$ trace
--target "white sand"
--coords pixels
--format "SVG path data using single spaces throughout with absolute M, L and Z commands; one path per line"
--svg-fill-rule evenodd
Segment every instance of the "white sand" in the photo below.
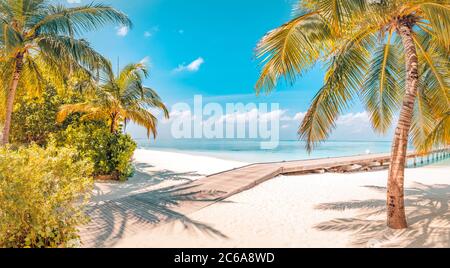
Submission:
M 450 195 L 450 164 L 438 167 L 427 167 L 407 170 L 407 206 L 410 228 L 402 231 L 388 230 L 385 226 L 385 190 L 387 171 L 347 174 L 323 174 L 276 178 L 247 191 L 234 196 L 221 203 L 216 204 L 189 215 L 189 223 L 176 222 L 161 224 L 148 230 L 142 230 L 138 234 L 123 237 L 114 247 L 450 247 L 450 213 L 448 206 Z M 149 164 L 156 166 L 146 170 L 150 175 L 158 170 L 170 170 L 180 173 L 194 171 L 204 174 L 212 173 L 244 164 L 205 157 L 191 156 L 182 154 L 151 151 L 137 151 L 136 162 Z
M 247 165 L 248 163 L 233 161 L 228 161 L 210 157 L 198 156 L 173 152 L 160 151 L 154 150 L 136 150 L 133 158 L 136 169 L 135 175 L 125 183 L 109 182 L 100 182 L 95 184 L 95 190 L 93 200 L 95 202 L 118 199 L 123 197 L 157 189 L 175 185 L 198 179 L 207 175 L 220 172 Z

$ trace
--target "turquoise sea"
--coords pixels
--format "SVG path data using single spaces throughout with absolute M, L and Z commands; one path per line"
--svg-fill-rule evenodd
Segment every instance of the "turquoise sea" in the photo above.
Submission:
M 291 140 L 281 141 L 278 147 L 273 150 L 264 150 L 260 149 L 260 142 L 253 140 L 200 140 L 191 139 L 187 140 L 156 141 L 142 140 L 138 140 L 139 149 L 151 149 L 167 151 L 171 151 L 215 157 L 221 159 L 239 161 L 251 163 L 295 160 L 358 155 L 370 153 L 386 153 L 390 151 L 391 142 L 385 141 L 328 141 L 321 144 L 314 150 L 312 154 L 307 153 L 304 142 Z

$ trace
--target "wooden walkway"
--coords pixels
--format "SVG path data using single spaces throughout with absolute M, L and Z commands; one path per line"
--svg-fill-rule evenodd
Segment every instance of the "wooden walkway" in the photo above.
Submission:
M 194 228 L 211 234 L 221 236 L 220 232 L 209 226 L 191 220 L 188 215 L 236 194 L 252 188 L 257 185 L 280 175 L 298 174 L 319 172 L 348 171 L 356 171 L 371 168 L 386 168 L 390 160 L 390 154 L 372 154 L 335 158 L 330 158 L 296 161 L 254 164 L 208 176 L 176 187 L 152 191 L 109 201 L 92 204 L 88 209 L 87 214 L 91 217 L 92 221 L 81 229 L 80 235 L 83 242 L 83 247 L 110 247 L 125 236 L 132 235 L 154 227 L 158 224 L 179 220 L 188 228 Z M 424 164 L 428 161 L 445 158 L 450 155 L 450 148 L 436 151 L 424 156 L 409 154 L 408 158 L 412 164 Z
M 341 157 L 279 162 L 253 164 L 232 170 L 210 175 L 183 186 L 188 188 L 180 191 L 180 193 L 193 194 L 196 201 L 184 201 L 173 210 L 186 215 L 244 191 L 252 188 L 261 183 L 281 175 L 285 175 L 347 171 L 360 171 L 381 168 L 387 168 L 389 164 L 391 155 L 388 152 L 383 154 L 373 154 Z M 420 155 L 413 153 L 408 153 L 408 160 L 412 161 L 414 166 L 437 159 L 443 159 L 450 155 L 450 148 L 432 151 L 426 155 Z M 200 203 L 198 200 L 204 200 Z

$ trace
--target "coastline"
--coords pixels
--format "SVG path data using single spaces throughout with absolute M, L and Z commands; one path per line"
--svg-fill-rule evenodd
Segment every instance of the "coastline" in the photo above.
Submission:
M 333 173 L 303 175 L 299 176 L 280 176 L 239 194 L 186 216 L 193 222 L 206 226 L 218 232 L 205 231 L 198 228 L 186 228 L 186 220 L 174 220 L 140 228 L 104 246 L 109 247 L 279 247 L 399 247 L 409 246 L 418 247 L 424 246 L 443 247 L 450 246 L 448 241 L 436 238 L 437 233 L 450 232 L 447 228 L 450 216 L 447 211 L 441 212 L 429 202 L 433 200 L 441 200 L 443 205 L 449 198 L 445 189 L 450 189 L 447 176 L 450 171 L 450 166 L 445 162 L 441 162 L 436 165 L 406 170 L 406 186 L 408 218 L 412 219 L 411 226 L 408 230 L 399 232 L 391 231 L 384 227 L 385 186 L 387 175 L 387 170 L 370 172 L 337 174 Z M 128 182 L 126 188 L 121 184 L 96 183 L 97 187 L 109 188 L 114 195 L 97 195 L 98 200 L 112 200 L 138 193 L 180 184 L 200 178 L 206 175 L 246 165 L 247 163 L 228 161 L 202 156 L 152 150 L 138 150 L 134 156 L 139 172 Z M 434 233 L 421 240 L 419 239 L 425 230 Z M 123 188 L 128 190 L 120 194 L 116 194 Z M 418 214 L 426 214 L 419 219 Z
M 147 142 L 142 142 L 138 143 L 140 149 L 157 150 L 167 152 L 171 152 L 211 157 L 229 161 L 239 161 L 249 163 L 258 163 L 305 160 L 315 158 L 338 157 L 364 154 L 371 153 L 389 153 L 391 148 L 391 142 L 381 141 L 365 141 L 361 140 L 351 141 L 327 141 L 322 144 L 320 148 L 314 151 L 310 154 L 306 151 L 304 142 L 297 140 L 280 140 L 279 146 L 273 150 L 262 150 L 259 141 L 249 140 L 195 140 L 189 141 L 179 140 L 175 140 L 171 142 L 162 142 L 151 145 Z

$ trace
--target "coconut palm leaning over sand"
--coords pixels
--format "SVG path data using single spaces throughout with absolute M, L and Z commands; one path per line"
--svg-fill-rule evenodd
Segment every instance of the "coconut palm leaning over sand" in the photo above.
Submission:
M 450 128 L 449 112 L 450 108 L 449 90 L 450 22 L 450 1 L 402 0 L 303 0 L 295 6 L 295 16 L 292 20 L 267 34 L 257 46 L 257 56 L 263 64 L 261 76 L 256 85 L 257 92 L 264 90 L 269 92 L 277 85 L 277 81 L 283 76 L 288 83 L 294 83 L 297 77 L 318 62 L 323 63 L 327 69 L 324 85 L 316 95 L 299 130 L 299 136 L 307 141 L 307 148 L 310 152 L 317 143 L 326 139 L 335 126 L 336 120 L 343 111 L 348 108 L 354 98 L 360 97 L 369 113 L 373 128 L 380 133 L 386 133 L 400 110 L 399 118 L 392 146 L 392 154 L 389 172 L 387 196 L 387 225 L 394 229 L 402 229 L 407 227 L 404 204 L 404 174 L 408 142 L 410 137 L 417 150 L 427 151 L 434 146 L 450 144 L 449 132 Z
M 18 86 L 25 89 L 34 90 L 41 85 L 43 72 L 50 73 L 62 80 L 64 71 L 75 68 L 84 68 L 93 69 L 103 64 L 106 60 L 91 48 L 88 42 L 76 38 L 84 32 L 94 30 L 108 23 L 117 23 L 130 27 L 131 23 L 126 15 L 108 6 L 97 4 L 93 4 L 70 8 L 60 5 L 54 5 L 45 0 L 0 0 L 0 57 L 2 86 L 7 90 L 5 115 L 2 144 L 8 144 L 14 102 Z
M 117 132 L 120 123 L 125 123 L 131 121 L 146 128 L 150 138 L 151 133 L 156 138 L 157 130 L 157 118 L 147 109 L 158 109 L 163 111 L 165 117 L 168 118 L 169 114 L 167 109 L 156 92 L 148 87 L 143 86 L 143 80 L 148 77 L 148 72 L 144 63 L 128 64 L 117 76 L 114 76 L 110 65 L 105 70 L 105 78 L 99 79 L 104 81 L 99 84 L 94 93 L 93 99 L 83 103 L 64 105 L 61 107 L 57 117 L 58 122 L 62 122 L 66 119 L 68 115 L 75 113 L 84 113 L 82 119 L 93 120 L 105 120 L 109 121 L 111 133 Z

